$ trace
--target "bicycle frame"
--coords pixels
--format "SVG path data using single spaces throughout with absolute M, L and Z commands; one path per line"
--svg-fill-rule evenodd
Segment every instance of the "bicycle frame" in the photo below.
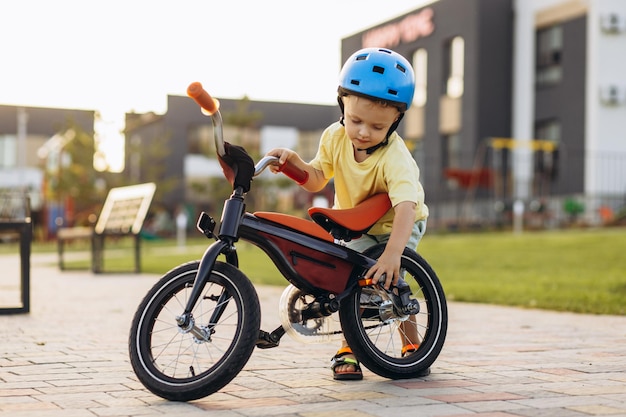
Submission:
M 265 252 L 285 278 L 296 287 L 312 295 L 333 294 L 338 303 L 358 284 L 358 280 L 369 268 L 375 264 L 374 260 L 340 244 L 319 239 L 277 223 L 243 212 L 243 192 L 236 190 L 224 206 L 221 225 L 217 241 L 210 246 L 202 257 L 199 270 L 189 299 L 179 323 L 183 327 L 189 324 L 190 313 L 198 298 L 219 255 L 224 254 L 228 263 L 238 268 L 238 260 L 234 243 L 240 238 L 253 244 Z M 331 280 L 317 280 L 306 277 L 299 273 L 295 264 L 300 261 L 307 261 L 326 270 L 326 274 L 342 270 Z M 214 236 L 211 229 L 216 223 L 207 213 L 202 213 L 197 226 L 206 236 Z M 303 252 L 316 253 L 315 258 Z M 286 244 L 290 250 L 284 249 Z

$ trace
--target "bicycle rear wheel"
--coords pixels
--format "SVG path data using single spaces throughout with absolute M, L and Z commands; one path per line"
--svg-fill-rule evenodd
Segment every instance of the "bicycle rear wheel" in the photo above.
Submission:
M 217 262 L 199 299 L 192 311 L 193 321 L 201 336 L 179 328 L 175 318 L 182 313 L 189 297 L 200 263 L 196 261 L 179 266 L 167 273 L 149 292 L 140 304 L 133 319 L 129 339 L 129 350 L 132 367 L 140 382 L 153 393 L 165 399 L 176 401 L 189 401 L 204 397 L 219 390 L 230 382 L 242 369 L 252 354 L 260 330 L 260 308 L 257 294 L 249 279 L 239 270 L 228 264 Z
M 412 298 L 419 300 L 420 310 L 418 314 L 411 316 L 404 316 L 395 312 L 388 294 L 375 286 L 359 288 L 342 301 L 339 312 L 342 328 L 345 338 L 358 360 L 371 371 L 381 376 L 393 379 L 413 378 L 423 375 L 434 362 L 442 350 L 447 331 L 447 305 L 443 289 L 437 276 L 428 263 L 414 251 L 405 248 L 401 262 L 401 270 L 405 281 L 411 286 Z M 415 352 L 402 356 L 403 340 L 402 335 L 409 339 L 416 333 L 418 340 L 410 340 L 418 347 Z M 385 244 L 369 248 L 364 254 L 375 259 L 382 255 Z

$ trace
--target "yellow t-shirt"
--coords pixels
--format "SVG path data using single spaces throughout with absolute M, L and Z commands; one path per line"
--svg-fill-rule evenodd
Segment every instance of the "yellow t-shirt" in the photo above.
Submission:
M 416 203 L 416 221 L 428 218 L 428 209 L 424 202 L 424 191 L 419 179 L 419 168 L 400 136 L 395 132 L 390 136 L 388 144 L 376 150 L 364 161 L 359 163 L 354 158 L 353 146 L 342 125 L 338 121 L 327 128 L 322 135 L 317 154 L 311 163 L 314 168 L 321 171 L 326 179 L 334 178 L 335 195 L 334 208 L 343 209 L 351 208 L 373 195 L 379 193 L 387 193 L 394 207 L 401 202 L 408 201 Z M 392 207 L 370 230 L 369 234 L 378 235 L 391 233 L 394 211 Z

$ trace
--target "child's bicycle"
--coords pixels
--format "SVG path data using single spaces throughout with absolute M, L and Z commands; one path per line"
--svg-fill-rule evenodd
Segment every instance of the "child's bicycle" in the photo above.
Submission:
M 376 195 L 353 209 L 341 210 L 310 208 L 309 214 L 313 221 L 277 213 L 264 212 L 246 213 L 244 201 L 252 180 L 269 166 L 277 164 L 277 157 L 264 157 L 256 165 L 244 149 L 224 142 L 218 102 L 210 97 L 198 82 L 188 87 L 188 94 L 212 117 L 216 150 L 225 175 L 232 185 L 233 191 L 223 208 L 219 231 L 215 233 L 216 221 L 204 212 L 200 215 L 196 227 L 206 236 L 214 240 L 201 259 L 178 266 L 165 274 L 152 288 L 140 303 L 132 321 L 129 340 L 130 360 L 138 379 L 153 393 L 168 400 L 189 401 L 207 396 L 226 386 L 244 367 L 256 346 L 264 349 L 278 346 L 282 336 L 287 332 L 301 340 L 324 339 L 342 333 L 358 360 L 375 374 L 392 379 L 411 378 L 421 375 L 437 358 L 443 346 L 447 329 L 447 304 L 440 281 L 428 263 L 414 251 L 405 249 L 401 262 L 402 280 L 389 290 L 363 277 L 384 249 L 384 243 L 361 254 L 341 244 L 366 232 L 392 206 L 386 194 Z M 269 333 L 260 329 L 260 306 L 255 287 L 238 267 L 238 254 L 234 243 L 241 239 L 256 245 L 269 257 L 290 284 L 284 292 L 280 302 L 281 325 Z M 420 339 L 411 354 L 403 356 L 401 332 L 407 322 L 416 325 Z M 306 181 L 306 173 L 289 164 L 281 167 L 282 172 L 300 184 Z M 329 317 L 337 311 L 342 330 L 332 330 Z M 224 261 L 216 260 L 222 254 Z

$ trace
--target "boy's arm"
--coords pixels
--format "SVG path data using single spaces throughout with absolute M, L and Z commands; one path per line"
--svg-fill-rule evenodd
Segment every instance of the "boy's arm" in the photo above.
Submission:
M 296 152 L 285 148 L 277 148 L 269 151 L 266 155 L 271 156 L 275 156 L 279 158 L 279 164 L 283 165 L 288 161 L 298 168 L 308 173 L 308 181 L 300 186 L 310 192 L 316 192 L 322 190 L 328 182 L 324 177 L 323 172 L 314 168 L 309 164 L 303 161 Z M 270 167 L 270 170 L 275 173 L 279 172 L 277 167 Z
M 406 201 L 398 204 L 394 207 L 395 213 L 390 237 L 383 252 L 373 267 L 368 270 L 365 277 L 373 278 L 374 283 L 378 282 L 383 274 L 386 276 L 384 286 L 388 289 L 391 283 L 397 284 L 399 277 L 399 273 L 401 261 L 401 256 L 411 235 L 415 219 L 416 204 L 414 202 Z

